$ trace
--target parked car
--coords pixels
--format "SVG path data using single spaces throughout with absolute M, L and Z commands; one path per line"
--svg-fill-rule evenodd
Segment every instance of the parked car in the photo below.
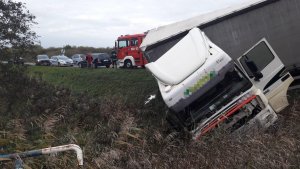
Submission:
M 83 54 L 73 54 L 75 55 L 71 56 L 72 61 L 73 60 L 74 65 L 77 64 L 75 65 L 79 65 L 79 63 L 85 60 L 85 55 Z
M 49 66 L 51 65 L 50 59 L 49 59 L 48 55 L 42 54 L 44 55 L 37 55 L 36 61 L 36 65 L 40 65 Z
M 57 56 L 52 56 L 50 60 L 52 65 L 55 66 L 73 66 L 73 60 L 68 57 L 64 55 L 59 55 Z
M 106 66 L 104 67 L 109 68 L 112 63 L 112 61 L 109 54 L 105 53 L 92 53 L 93 60 L 92 64 L 93 62 L 93 67 L 96 68 L 100 66 Z M 81 68 L 87 67 L 87 61 L 85 60 L 79 63 Z
M 93 60 L 93 64 L 96 69 L 99 66 L 106 66 L 104 67 L 109 68 L 112 63 L 111 59 L 109 54 L 105 53 L 94 53 L 92 54 Z

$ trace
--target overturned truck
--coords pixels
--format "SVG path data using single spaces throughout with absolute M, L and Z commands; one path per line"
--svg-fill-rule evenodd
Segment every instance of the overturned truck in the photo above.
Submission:
M 229 55 L 218 46 L 200 29 L 206 29 L 216 22 L 220 24 L 220 18 L 230 19 L 230 17 L 235 17 L 231 11 L 243 12 L 240 15 L 247 14 L 256 8 L 261 8 L 267 5 L 275 3 L 280 1 L 261 1 L 256 0 L 223 10 L 208 14 L 185 21 L 165 26 L 155 29 L 149 31 L 141 46 L 148 63 L 146 67 L 153 75 L 157 80 L 161 94 L 165 102 L 170 109 L 168 120 L 173 125 L 178 128 L 186 128 L 193 134 L 193 138 L 197 139 L 201 136 L 217 126 L 221 126 L 230 131 L 235 131 L 244 132 L 256 126 L 260 126 L 266 128 L 273 124 L 277 118 L 276 113 L 281 111 L 288 105 L 287 96 L 287 91 L 294 79 L 291 73 L 297 72 L 296 66 L 292 69 L 287 69 L 282 60 L 292 59 L 285 56 L 279 57 L 268 42 L 268 38 L 262 37 L 252 47 L 249 45 L 247 50 L 238 57 Z M 232 42 L 227 42 L 235 44 L 234 39 Z

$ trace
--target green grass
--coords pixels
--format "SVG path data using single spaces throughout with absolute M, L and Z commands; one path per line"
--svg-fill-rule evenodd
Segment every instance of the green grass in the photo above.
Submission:
M 50 67 L 34 66 L 28 68 L 29 75 L 36 78 L 40 78 L 45 81 L 53 85 L 58 86 L 62 86 L 70 89 L 74 93 L 86 93 L 91 96 L 96 97 L 121 97 L 131 103 L 143 101 L 147 98 L 150 94 L 157 93 L 158 89 L 156 81 L 150 73 L 144 69 L 109 69 L 105 68 L 91 69 L 71 68 L 61 67 Z

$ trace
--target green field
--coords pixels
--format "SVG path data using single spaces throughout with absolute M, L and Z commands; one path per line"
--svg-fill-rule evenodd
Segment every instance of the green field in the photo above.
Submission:
M 144 69 L 108 69 L 106 68 L 90 69 L 59 67 L 50 67 L 34 66 L 28 68 L 29 74 L 32 77 L 39 78 L 55 86 L 62 86 L 70 89 L 73 93 L 77 94 L 82 93 L 87 94 L 93 97 L 121 97 L 125 101 L 130 104 L 139 105 L 143 104 L 144 102 L 150 94 L 158 94 L 158 87 L 156 82 L 149 72 Z

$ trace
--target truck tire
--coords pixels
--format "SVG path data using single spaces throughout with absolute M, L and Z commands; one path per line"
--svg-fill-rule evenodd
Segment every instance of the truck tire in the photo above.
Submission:
M 171 125 L 171 127 L 178 131 L 182 131 L 184 129 L 184 125 L 182 123 L 179 119 L 177 114 L 174 112 L 170 111 L 170 113 L 169 111 L 166 117 L 167 122 Z
M 124 64 L 124 68 L 132 68 L 132 64 L 131 60 L 126 60 Z

